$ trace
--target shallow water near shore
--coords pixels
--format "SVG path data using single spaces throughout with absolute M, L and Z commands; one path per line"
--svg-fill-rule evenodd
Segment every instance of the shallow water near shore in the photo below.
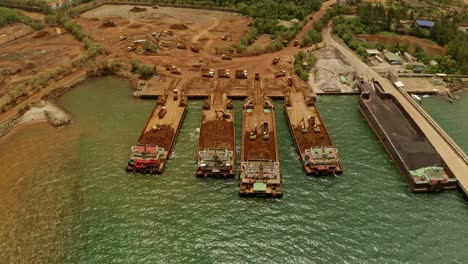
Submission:
M 434 194 L 411 194 L 399 173 L 357 109 L 359 98 L 352 96 L 323 96 L 318 98 L 319 109 L 341 157 L 344 172 L 341 176 L 320 178 L 306 177 L 299 162 L 280 102 L 275 102 L 277 130 L 285 194 L 283 199 L 247 199 L 238 197 L 238 180 L 200 179 L 194 176 L 202 102 L 192 101 L 172 156 L 161 176 L 135 175 L 124 171 L 131 147 L 136 141 L 155 103 L 132 98 L 129 84 L 123 79 L 108 77 L 86 82 L 68 93 L 60 101 L 63 107 L 73 115 L 74 124 L 58 130 L 42 123 L 20 128 L 0 141 L 0 167 L 3 171 L 0 198 L 0 263 L 220 263 L 338 263 L 342 262 L 389 263 L 464 263 L 468 257 L 466 246 L 468 242 L 468 206 L 457 191 Z M 241 113 L 242 101 L 235 101 L 237 147 L 240 151 Z
M 452 102 L 454 103 L 449 103 L 443 96 L 431 96 L 428 98 L 422 100 L 422 106 L 447 133 L 459 145 L 461 149 L 468 153 L 468 91 L 463 91 L 455 94 L 461 98 Z

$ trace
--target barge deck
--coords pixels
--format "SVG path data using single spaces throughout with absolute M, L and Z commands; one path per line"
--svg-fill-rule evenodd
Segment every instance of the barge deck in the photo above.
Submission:
M 187 111 L 187 98 L 182 92 L 181 94 L 176 88 L 171 96 L 165 95 L 159 97 L 157 103 L 145 125 L 136 145 L 131 148 L 132 152 L 126 170 L 130 172 L 135 172 L 151 174 L 160 174 L 163 172 L 165 165 L 171 154 L 174 145 Z
M 374 81 L 374 90 L 366 84 L 361 83 L 360 110 L 374 132 L 379 139 L 398 168 L 412 192 L 435 192 L 457 188 L 457 180 L 447 166 L 425 135 L 395 98 L 394 96 L 386 92 L 379 83 Z
M 253 89 L 254 93 L 253 97 L 247 98 L 243 108 L 242 137 L 241 160 L 240 185 L 239 190 L 240 196 L 249 196 L 282 197 L 283 193 L 277 142 L 274 110 L 274 106 L 269 98 L 263 96 L 260 81 L 255 81 Z
M 339 160 L 338 151 L 334 146 L 327 129 L 322 119 L 312 96 L 308 96 L 302 91 L 294 87 L 285 99 L 284 109 L 290 130 L 296 146 L 296 149 L 301 159 L 305 171 L 307 175 L 330 175 L 341 174 L 343 171 Z
M 235 174 L 235 137 L 234 114 L 232 101 L 228 99 L 225 87 L 225 80 L 219 79 L 217 84 L 209 97 L 205 102 L 203 106 L 199 140 L 196 177 L 233 177 Z

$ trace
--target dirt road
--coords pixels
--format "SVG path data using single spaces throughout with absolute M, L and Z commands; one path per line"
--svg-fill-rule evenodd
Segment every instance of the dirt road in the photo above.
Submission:
M 312 29 L 315 22 L 319 21 L 330 7 L 338 1 L 335 0 L 329 0 L 331 1 L 324 2 L 321 7 L 319 11 L 312 16 L 312 17 L 298 34 L 297 34 L 295 39 L 299 40 L 300 41 L 305 34 L 307 32 L 311 30 Z M 293 47 L 293 41 L 291 41 L 288 46 L 289 47 Z

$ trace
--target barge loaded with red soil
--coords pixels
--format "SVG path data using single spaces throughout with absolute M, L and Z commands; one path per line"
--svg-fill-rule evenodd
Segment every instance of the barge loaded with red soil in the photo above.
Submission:
M 298 91 L 296 87 L 286 97 L 284 108 L 290 130 L 295 143 L 297 152 L 300 156 L 304 169 L 308 175 L 331 175 L 340 174 L 343 172 L 338 155 L 338 151 L 334 146 L 326 127 L 321 118 L 313 97 L 304 95 L 303 91 Z
M 220 79 L 216 87 L 204 104 L 203 107 L 199 141 L 196 177 L 233 177 L 235 174 L 235 137 L 234 114 L 232 101 L 228 99 L 225 90 L 225 81 Z
M 131 148 L 132 153 L 126 168 L 127 172 L 135 172 L 151 174 L 161 174 L 171 153 L 187 110 L 187 97 L 176 89 L 170 98 L 166 95 L 159 97 L 157 103 L 146 124 L 140 136 L 136 145 Z
M 254 96 L 247 98 L 243 108 L 242 138 L 241 159 L 240 186 L 239 191 L 241 196 L 260 196 L 281 198 L 283 195 L 282 181 L 280 173 L 280 165 L 278 151 L 274 111 L 274 107 L 270 99 L 263 96 L 260 85 L 260 81 L 254 81 Z
M 457 180 L 445 164 L 445 163 L 422 131 L 406 111 L 395 98 L 394 96 L 386 92 L 378 82 L 374 80 L 374 89 L 365 83 L 360 83 L 361 92 L 360 101 L 360 109 L 363 115 L 376 135 L 382 143 L 390 156 L 400 171 L 412 192 L 435 192 L 457 188 Z

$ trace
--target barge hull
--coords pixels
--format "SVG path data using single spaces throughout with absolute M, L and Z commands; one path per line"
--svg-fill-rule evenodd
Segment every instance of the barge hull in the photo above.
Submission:
M 437 192 L 445 190 L 453 190 L 457 188 L 457 182 L 449 170 L 444 165 L 440 157 L 427 140 L 422 132 L 418 130 L 412 122 L 409 116 L 399 104 L 393 96 L 383 91 L 377 92 L 367 92 L 365 96 L 361 95 L 359 105 L 359 109 L 362 114 L 377 137 L 382 144 L 400 172 L 403 178 L 411 191 L 416 193 L 425 192 Z M 374 112 L 377 107 L 385 107 L 389 114 L 396 116 L 400 115 L 396 109 L 401 112 L 402 119 L 399 123 L 397 129 L 401 130 L 402 139 L 395 143 L 395 135 L 389 136 L 386 130 L 380 122 L 391 122 L 387 119 L 379 122 L 379 118 L 374 114 L 369 99 L 380 100 L 374 104 Z M 426 183 L 417 183 L 410 172 L 416 170 L 417 166 L 423 167 L 433 165 L 429 162 L 433 162 L 438 166 L 443 167 L 448 179 L 441 181 L 430 181 Z M 413 133 L 419 134 L 420 140 L 414 144 L 430 144 L 423 148 L 426 152 L 403 153 L 401 145 L 399 151 L 397 144 L 404 144 L 404 129 L 414 129 Z M 421 148 L 421 145 L 417 145 L 413 148 Z M 415 156 L 416 155 L 421 155 L 421 157 Z M 425 158 L 421 158 L 423 154 Z M 390 108 L 394 111 L 389 111 Z
M 165 168 L 165 166 L 172 153 L 174 146 L 187 112 L 187 106 L 186 102 L 187 98 L 182 94 L 179 95 L 175 89 L 174 98 L 165 98 L 172 101 L 165 101 L 162 104 L 159 100 L 148 119 L 139 137 L 137 145 L 131 148 L 142 146 L 154 146 L 158 148 L 158 152 L 161 153 L 160 159 L 157 159 L 157 167 L 149 165 L 139 164 L 137 160 L 140 156 L 132 156 L 126 167 L 126 172 L 136 172 L 144 174 L 162 174 Z
M 293 140 L 304 170 L 307 175 L 312 175 L 316 176 L 342 174 L 343 170 L 338 156 L 338 152 L 334 146 L 331 138 L 312 97 L 308 97 L 310 101 L 307 103 L 302 92 L 293 90 L 288 96 L 283 108 Z M 314 150 L 326 155 L 327 159 L 322 158 L 313 163 L 309 155 Z M 318 124 L 314 127 L 308 122 L 311 118 L 314 118 L 314 124 Z

